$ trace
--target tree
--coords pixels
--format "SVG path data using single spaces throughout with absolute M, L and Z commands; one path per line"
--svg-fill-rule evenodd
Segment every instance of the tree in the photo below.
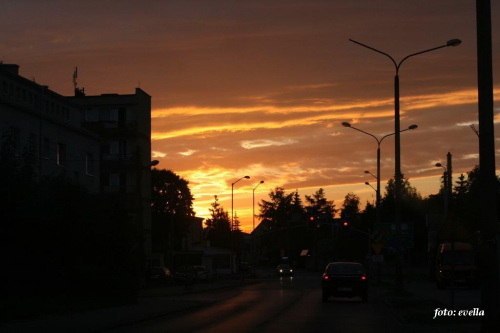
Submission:
M 227 211 L 220 205 L 219 200 L 216 194 L 209 210 L 211 214 L 210 218 L 206 219 L 205 223 L 208 234 L 207 238 L 216 246 L 223 247 L 229 247 L 231 242 L 231 232 L 230 219 Z
M 237 212 L 235 211 L 233 219 L 233 222 L 232 231 L 241 232 L 240 226 L 240 222 L 238 216 L 237 217 Z
M 259 204 L 260 210 L 259 219 L 268 219 L 273 223 L 276 228 L 279 228 L 287 226 L 295 211 L 300 211 L 297 205 L 300 204 L 300 197 L 298 202 L 297 200 L 298 194 L 294 192 L 286 194 L 284 189 L 280 187 L 277 187 L 269 193 L 270 201 L 262 200 Z
M 464 197 L 467 193 L 469 189 L 470 184 L 469 180 L 465 178 L 464 174 L 461 174 L 458 178 L 460 180 L 456 181 L 456 185 L 457 184 L 453 189 L 454 193 L 454 197 L 458 199 L 461 201 L 460 199 Z
M 360 197 L 353 193 L 348 193 L 345 197 L 341 210 L 341 218 L 356 220 L 356 218 L 360 211 L 359 207 L 360 205 Z
M 207 229 L 212 230 L 219 230 L 226 229 L 230 232 L 230 220 L 228 214 L 228 212 L 224 210 L 224 208 L 220 205 L 219 200 L 217 195 L 214 196 L 214 201 L 211 205 L 212 208 L 209 209 L 211 216 L 210 218 L 206 219 L 205 223 Z
M 292 205 L 291 210 L 292 214 L 295 215 L 299 216 L 301 219 L 304 213 L 304 207 L 302 203 L 302 201 L 298 192 L 298 190 L 296 190 L 293 194 L 291 205 Z
M 151 172 L 152 194 L 151 201 L 151 209 L 153 213 L 160 214 L 173 214 L 179 216 L 195 216 L 192 205 L 194 198 L 192 195 L 188 186 L 189 182 L 179 176 L 172 171 L 163 169 L 161 170 L 154 168 Z
M 321 188 L 312 195 L 310 196 L 305 195 L 305 199 L 308 204 L 309 205 L 305 207 L 314 214 L 319 214 L 326 215 L 328 219 L 333 219 L 336 213 L 337 213 L 337 209 L 335 209 L 335 205 L 333 200 L 327 200 L 325 196 L 324 190 Z
M 420 207 L 423 203 L 422 197 L 415 187 L 412 186 L 408 178 L 404 178 L 404 174 L 402 177 L 401 196 L 401 215 L 402 221 L 411 221 L 417 219 L 423 219 L 423 213 L 421 207 Z M 385 189 L 386 191 L 384 196 L 381 201 L 381 212 L 382 218 L 388 221 L 394 220 L 395 206 L 395 181 L 392 177 L 388 182 Z

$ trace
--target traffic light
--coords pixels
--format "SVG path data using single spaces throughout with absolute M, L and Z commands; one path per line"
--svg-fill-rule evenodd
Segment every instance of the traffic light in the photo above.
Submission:
M 349 235 L 350 233 L 350 223 L 348 221 L 345 221 L 341 222 L 341 234 L 344 235 Z
M 312 216 L 309 216 L 309 220 L 308 223 L 309 227 L 316 227 L 317 221 L 316 222 L 316 217 L 314 215 L 310 215 Z

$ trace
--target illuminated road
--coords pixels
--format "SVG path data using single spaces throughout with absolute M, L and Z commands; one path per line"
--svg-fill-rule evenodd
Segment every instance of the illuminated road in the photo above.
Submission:
M 326 304 L 321 302 L 320 278 L 317 273 L 299 273 L 294 277 L 272 278 L 261 283 L 243 287 L 239 289 L 208 292 L 186 296 L 171 297 L 170 302 L 191 301 L 194 305 L 191 310 L 174 313 L 155 319 L 107 331 L 116 333 L 147 332 L 236 332 L 240 333 L 247 332 L 401 332 L 404 328 L 384 302 L 371 293 L 369 303 L 362 303 L 359 298 L 347 299 L 332 299 Z

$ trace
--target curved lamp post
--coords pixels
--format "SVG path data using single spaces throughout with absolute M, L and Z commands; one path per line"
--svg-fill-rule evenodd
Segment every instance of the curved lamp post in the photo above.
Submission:
M 231 231 L 233 231 L 234 225 L 233 218 L 234 220 L 234 214 L 233 210 L 234 208 L 234 185 L 238 182 L 243 179 L 248 179 L 251 177 L 249 176 L 245 176 L 237 180 L 231 184 L 232 188 L 231 197 Z
M 371 175 L 377 180 L 376 199 L 376 217 L 377 223 L 380 223 L 380 202 L 381 198 L 380 191 L 380 146 L 383 140 L 387 137 L 394 135 L 396 133 L 391 133 L 384 136 L 379 139 L 374 135 L 372 134 L 352 126 L 349 122 L 342 122 L 342 126 L 350 128 L 356 130 L 372 137 L 376 140 L 377 144 L 377 174 L 376 176 L 367 171 L 364 172 Z M 405 129 L 401 130 L 400 132 L 411 130 L 418 128 L 418 125 L 414 124 Z
M 261 180 L 255 187 L 254 189 L 253 187 L 253 205 L 252 203 L 253 207 L 253 228 L 252 230 L 256 229 L 255 228 L 255 191 L 258 187 L 259 185 L 264 183 L 264 180 Z
M 378 194 L 377 188 L 376 190 L 369 182 L 365 182 L 365 185 L 369 186 Z
M 401 183 L 402 177 L 400 167 L 401 167 L 400 154 L 400 112 L 399 89 L 399 70 L 403 62 L 409 58 L 417 55 L 429 52 L 446 47 L 453 46 L 457 46 L 461 44 L 461 39 L 451 39 L 444 44 L 439 46 L 411 54 L 405 57 L 398 63 L 389 54 L 354 40 L 350 39 L 348 40 L 352 42 L 388 57 L 394 65 L 395 69 L 394 88 L 395 94 L 394 98 L 395 102 L 395 179 L 395 214 L 396 236 L 399 241 L 401 240 L 401 223 L 400 219 L 401 201 Z M 396 287 L 400 292 L 404 289 L 403 281 L 402 262 L 402 250 L 400 242 L 398 242 L 396 256 L 397 256 L 396 265 Z

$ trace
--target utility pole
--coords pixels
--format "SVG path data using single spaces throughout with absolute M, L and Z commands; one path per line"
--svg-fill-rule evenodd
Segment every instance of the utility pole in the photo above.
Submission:
M 492 61 L 491 8 L 490 0 L 476 0 L 477 48 L 478 90 L 478 109 L 480 134 L 479 139 L 479 157 L 480 161 L 479 178 L 480 191 L 479 210 L 479 223 L 481 239 L 479 247 L 480 254 L 481 294 L 481 305 L 485 315 L 482 322 L 482 332 L 495 332 L 500 326 L 500 281 L 499 248 L 500 242 L 497 215 L 497 185 L 495 161 L 495 144 L 493 115 L 493 84 Z

